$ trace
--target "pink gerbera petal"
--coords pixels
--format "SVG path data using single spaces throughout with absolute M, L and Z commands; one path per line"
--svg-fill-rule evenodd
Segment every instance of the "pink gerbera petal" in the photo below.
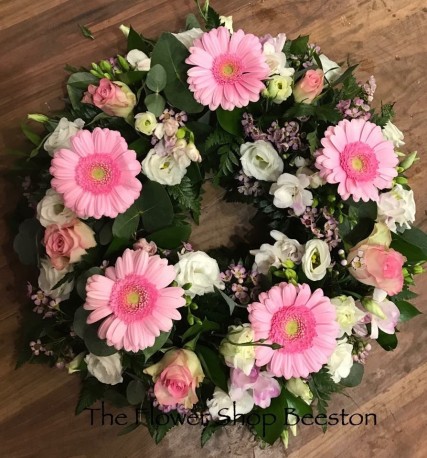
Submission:
M 255 341 L 263 339 L 266 343 L 281 345 L 280 349 L 274 350 L 270 347 L 258 346 L 255 350 L 257 366 L 267 365 L 269 370 L 276 376 L 282 376 L 287 379 L 294 377 L 307 377 L 310 372 L 316 372 L 320 370 L 323 364 L 326 364 L 336 345 L 339 328 L 335 318 L 335 308 L 327 297 L 323 295 L 323 291 L 319 288 L 312 294 L 309 286 L 305 284 L 297 287 L 291 284 L 281 283 L 272 288 L 264 295 L 260 295 L 259 302 L 252 303 L 248 308 Z
M 258 38 L 251 34 L 245 34 L 241 29 L 232 35 L 224 26 L 203 34 L 201 38 L 195 41 L 190 49 L 190 55 L 185 62 L 193 66 L 188 71 L 188 80 L 189 87 L 197 101 L 215 111 L 220 106 L 226 110 L 232 110 L 236 107 L 247 106 L 250 101 L 256 102 L 265 86 L 262 81 L 268 77 L 269 69 L 262 51 L 262 47 Z
M 378 200 L 379 195 L 378 190 L 391 188 L 393 178 L 397 176 L 397 170 L 398 158 L 390 141 L 385 140 L 380 127 L 371 122 L 360 119 L 340 121 L 337 126 L 330 126 L 325 133 L 325 137 L 320 141 L 323 147 L 316 159 L 316 166 L 320 171 L 320 175 L 329 183 L 337 183 L 340 196 L 345 200 L 352 196 L 355 201 Z
M 141 166 L 134 151 L 130 151 L 125 140 L 118 132 L 107 129 L 95 128 L 93 132 L 82 130 L 72 137 L 70 149 L 61 149 L 56 152 L 49 171 L 53 177 L 52 182 L 52 187 L 63 196 L 65 205 L 76 213 L 81 218 L 93 217 L 98 219 L 105 216 L 113 218 L 127 210 L 139 196 L 142 188 L 141 182 L 135 177 L 141 172 Z
M 159 256 L 151 256 L 143 250 L 134 251 L 127 249 L 122 256 L 118 258 L 114 267 L 109 267 L 106 271 L 106 277 L 99 275 L 95 275 L 89 278 L 86 288 L 87 292 L 86 302 L 83 307 L 91 312 L 88 318 L 88 324 L 104 319 L 98 330 L 99 337 L 107 340 L 107 344 L 119 349 L 136 352 L 153 345 L 155 338 L 163 331 L 169 331 L 173 324 L 172 320 L 182 318 L 176 309 L 185 305 L 184 292 L 183 288 L 167 286 L 175 279 L 175 269 Z

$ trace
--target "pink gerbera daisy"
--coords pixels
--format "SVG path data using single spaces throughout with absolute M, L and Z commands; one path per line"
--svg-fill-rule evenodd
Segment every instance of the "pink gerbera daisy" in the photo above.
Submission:
M 105 271 L 105 276 L 99 275 L 94 275 L 89 278 L 86 286 L 87 296 L 84 308 L 92 311 L 86 320 L 90 324 L 106 318 L 99 327 L 98 334 L 101 339 L 106 339 L 108 345 L 113 346 L 118 350 L 123 348 L 127 351 L 137 352 L 153 345 L 156 338 L 162 331 L 166 332 L 170 330 L 173 324 L 172 320 L 178 320 L 182 317 L 176 309 L 185 305 L 184 290 L 179 287 L 169 287 L 176 275 L 174 267 L 168 264 L 166 259 L 161 258 L 157 255 L 151 256 L 144 250 L 134 251 L 127 248 L 122 257 L 118 258 L 114 267 L 108 267 Z
M 185 62 L 195 67 L 188 70 L 188 81 L 190 90 L 194 92 L 195 100 L 215 111 L 219 105 L 226 110 L 232 110 L 236 107 L 247 106 L 250 101 L 255 102 L 259 100 L 260 93 L 265 87 L 262 81 L 268 77 L 270 71 L 263 54 L 260 41 L 255 35 L 247 34 L 240 30 L 231 35 L 227 28 L 220 27 L 203 34 L 200 38 L 196 39 L 190 49 L 190 55 Z
M 249 305 L 249 318 L 254 334 L 255 342 L 263 339 L 266 344 L 278 344 L 283 348 L 275 349 L 268 346 L 255 346 L 256 363 L 258 367 L 266 366 L 276 376 L 282 376 L 288 379 L 292 377 L 306 377 L 313 372 L 318 372 L 327 361 L 335 349 L 339 328 L 336 318 L 335 308 L 320 288 L 311 293 L 309 285 L 304 284 L 297 287 L 292 284 L 280 283 L 265 293 L 260 294 L 259 301 Z
M 135 152 L 128 149 L 128 145 L 119 132 L 107 129 L 95 128 L 93 132 L 83 129 L 71 138 L 71 147 L 67 149 L 61 149 L 56 152 L 51 164 L 50 172 L 53 177 L 51 184 L 54 189 L 63 196 L 65 206 L 73 211 L 81 218 L 93 217 L 98 219 L 104 216 L 114 218 L 119 214 L 125 212 L 139 196 L 142 188 L 141 182 L 135 177 L 141 172 L 141 164 L 137 161 Z
M 320 176 L 330 183 L 339 183 L 338 192 L 344 200 L 352 196 L 355 201 L 362 200 L 366 202 L 370 200 L 377 201 L 379 197 L 378 189 L 392 188 L 392 179 L 397 176 L 396 167 L 398 163 L 398 158 L 394 151 L 393 143 L 384 139 L 381 128 L 373 123 L 361 119 L 341 120 L 337 126 L 331 126 L 325 131 L 325 136 L 321 141 L 323 147 L 316 160 L 316 166 L 320 171 Z

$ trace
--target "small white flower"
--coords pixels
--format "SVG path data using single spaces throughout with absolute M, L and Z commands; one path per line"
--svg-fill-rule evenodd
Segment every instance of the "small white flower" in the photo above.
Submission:
M 247 345 L 233 345 L 236 344 L 249 343 L 254 341 L 254 333 L 249 323 L 237 326 L 229 326 L 227 337 L 220 344 L 219 351 L 224 357 L 226 364 L 230 367 L 237 368 L 243 371 L 248 377 L 254 365 L 255 361 L 255 346 Z
M 299 265 L 304 251 L 304 248 L 297 240 L 288 238 L 286 235 L 276 230 L 270 231 L 270 234 L 276 241 L 274 245 L 266 244 L 262 244 L 259 250 L 251 250 L 250 253 L 255 256 L 255 263 L 259 272 L 265 275 L 273 265 L 276 268 L 280 266 L 282 262 L 289 260 Z
M 50 135 L 44 144 L 44 149 L 53 157 L 55 151 L 62 148 L 69 149 L 71 146 L 70 138 L 82 129 L 84 125 L 84 121 L 79 118 L 74 121 L 70 121 L 64 117 L 60 119 L 60 120 L 56 128 Z
M 52 224 L 64 225 L 76 218 L 75 213 L 69 209 L 65 207 L 62 196 L 53 189 L 48 189 L 45 196 L 43 198 L 37 205 L 37 217 L 43 227 L 46 227 Z
M 391 191 L 380 194 L 379 200 L 377 204 L 378 210 L 378 222 L 384 222 L 391 231 L 396 233 L 399 230 L 410 229 L 410 224 L 415 221 L 416 206 L 414 198 L 414 194 L 412 190 L 405 190 L 400 184 L 396 184 Z
M 121 362 L 121 358 L 119 353 L 115 353 L 109 356 L 104 357 L 100 357 L 90 353 L 85 357 L 85 361 L 87 364 L 88 372 L 95 377 L 102 383 L 111 385 L 115 385 L 123 381 L 122 374 L 123 370 Z
M 194 41 L 198 38 L 200 38 L 203 34 L 204 33 L 202 29 L 198 28 L 193 28 L 184 32 L 176 33 L 171 34 L 176 38 L 188 49 L 192 46 Z
M 270 194 L 274 195 L 273 204 L 279 208 L 292 208 L 297 216 L 300 216 L 305 211 L 306 207 L 311 205 L 313 202 L 313 196 L 311 192 L 305 189 L 310 185 L 310 180 L 308 176 L 302 174 L 295 176 L 288 173 L 284 173 L 277 178 L 277 183 L 273 184 L 270 189 Z
M 234 415 L 236 415 L 236 420 L 240 414 L 241 415 L 248 413 L 253 409 L 254 405 L 253 397 L 248 391 L 244 391 L 240 399 L 233 399 L 225 392 L 216 386 L 212 398 L 207 400 L 206 404 L 208 408 L 213 420 L 226 420 L 227 415 L 231 420 L 235 419 Z M 235 403 L 235 408 L 233 404 L 233 403 Z
M 310 405 L 313 399 L 313 394 L 310 389 L 307 383 L 300 378 L 290 378 L 286 383 L 286 389 L 296 396 L 300 397 L 305 402 Z
M 233 33 L 233 20 L 232 16 L 221 16 L 219 17 L 220 21 L 220 24 L 228 29 L 231 34 Z
M 331 263 L 331 258 L 328 244 L 322 240 L 318 239 L 312 239 L 305 244 L 305 251 L 301 262 L 303 271 L 307 278 L 313 281 L 320 281 L 326 274 L 327 269 Z
M 64 283 L 58 288 L 52 289 L 55 285 L 63 279 L 66 274 L 72 270 L 72 268 L 68 267 L 62 270 L 55 269 L 48 258 L 43 258 L 40 263 L 40 273 L 38 279 L 38 283 L 39 287 L 45 294 L 53 299 L 59 299 L 64 300 L 68 299 L 71 292 L 74 286 L 74 281 Z
M 392 141 L 395 147 L 399 148 L 405 144 L 404 140 L 404 136 L 402 132 L 390 121 L 389 120 L 382 130 L 383 135 L 386 140 Z
M 138 113 L 135 117 L 135 129 L 140 132 L 146 135 L 152 135 L 156 128 L 158 124 L 156 116 L 148 111 L 143 113 Z
M 197 148 L 194 143 L 190 143 L 186 145 L 185 152 L 187 156 L 191 161 L 196 162 L 201 162 L 202 160 L 201 154 Z
M 142 171 L 151 181 L 155 181 L 163 185 L 167 185 L 172 186 L 181 183 L 182 179 L 185 175 L 187 170 L 186 167 L 190 164 L 190 160 L 187 157 L 186 166 L 178 161 L 172 156 L 162 156 L 157 153 L 156 149 L 152 148 L 149 152 L 146 157 L 142 162 Z
M 253 177 L 259 180 L 268 181 L 275 181 L 283 171 L 284 166 L 283 162 L 278 153 L 269 142 L 262 140 L 258 140 L 254 142 L 248 142 L 240 146 L 241 160 L 243 171 L 248 177 Z
M 292 93 L 293 78 L 289 76 L 279 75 L 275 75 L 268 81 L 266 93 L 269 98 L 273 101 L 273 103 L 279 104 L 288 99 Z
M 343 71 L 339 65 L 335 62 L 329 59 L 326 55 L 322 54 L 319 57 L 319 58 L 322 64 L 323 71 L 327 80 L 331 83 L 337 80 L 343 73 Z
M 186 291 L 186 294 L 192 297 L 196 295 L 200 296 L 209 293 L 214 292 L 214 288 L 223 289 L 224 285 L 220 278 L 220 270 L 217 261 L 209 256 L 204 251 L 195 251 L 179 255 L 179 261 L 175 266 L 175 270 L 177 274 L 175 281 L 181 286 L 190 283 L 191 285 L 190 289 Z
M 331 299 L 331 303 L 335 306 L 337 318 L 336 319 L 340 327 L 340 333 L 339 337 L 342 337 L 345 333 L 351 336 L 353 327 L 366 315 L 356 307 L 354 299 L 350 296 L 338 296 Z
M 335 383 L 339 383 L 341 379 L 345 378 L 349 375 L 354 362 L 352 354 L 353 346 L 347 342 L 346 338 L 338 341 L 336 347 L 327 364 L 327 368 L 332 378 Z
M 143 52 L 137 49 L 133 49 L 127 53 L 126 58 L 126 59 L 133 68 L 139 71 L 149 71 L 150 69 L 151 63 L 151 59 Z

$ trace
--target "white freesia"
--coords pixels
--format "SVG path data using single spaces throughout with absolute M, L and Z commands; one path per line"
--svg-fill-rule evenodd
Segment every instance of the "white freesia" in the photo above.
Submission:
M 226 364 L 230 367 L 237 368 L 243 371 L 247 375 L 249 375 L 254 366 L 255 360 L 255 346 L 249 345 L 234 345 L 239 344 L 249 343 L 254 341 L 254 333 L 249 323 L 237 326 L 229 326 L 227 337 L 220 344 L 219 351 L 224 357 Z
M 343 71 L 341 67 L 335 62 L 330 59 L 325 55 L 321 54 L 319 58 L 322 64 L 323 71 L 327 80 L 331 83 L 337 80 L 343 73 Z
M 62 196 L 53 189 L 47 189 L 46 194 L 38 204 L 37 207 L 37 217 L 43 227 L 46 227 L 52 224 L 64 225 L 76 218 L 75 213 L 69 209 L 65 207 Z
M 377 339 L 379 335 L 379 330 L 380 330 L 387 334 L 395 334 L 395 329 L 400 317 L 400 312 L 398 308 L 394 303 L 387 299 L 387 292 L 379 288 L 375 288 L 373 294 L 372 299 L 363 301 L 363 306 L 369 311 L 371 330 L 370 339 Z
M 391 231 L 396 233 L 399 230 L 409 229 L 411 224 L 415 221 L 416 206 L 413 191 L 404 189 L 400 184 L 396 184 L 391 191 L 381 194 L 377 203 L 378 211 L 377 220 L 386 224 Z
M 339 383 L 341 379 L 345 378 L 349 375 L 354 362 L 352 354 L 353 349 L 353 345 L 349 344 L 346 338 L 337 342 L 337 346 L 334 351 L 332 355 L 331 355 L 327 364 L 327 368 L 332 378 L 335 383 Z
M 255 263 L 259 272 L 263 274 L 267 274 L 271 266 L 278 268 L 285 261 L 289 260 L 297 264 L 301 262 L 304 250 L 304 248 L 297 240 L 288 238 L 286 235 L 276 230 L 274 230 L 269 233 L 276 241 L 274 245 L 266 244 L 262 244 L 259 250 L 251 250 L 250 253 L 255 256 Z
M 262 140 L 256 140 L 258 141 L 245 143 L 240 147 L 241 161 L 243 172 L 249 177 L 253 177 L 259 180 L 268 181 L 275 181 L 280 175 L 283 172 L 284 164 L 278 153 L 269 142 Z
M 69 266 L 62 270 L 55 269 L 48 258 L 43 258 L 40 263 L 40 273 L 38 279 L 39 288 L 47 295 L 54 299 L 59 299 L 64 300 L 68 299 L 71 292 L 74 286 L 74 281 L 65 282 L 62 285 L 55 289 L 52 288 L 65 277 L 64 276 L 72 270 Z
M 126 59 L 133 68 L 139 71 L 149 71 L 151 64 L 151 59 L 143 52 L 137 49 L 132 49 L 126 54 Z
M 188 143 L 185 149 L 185 153 L 190 160 L 194 162 L 201 162 L 202 160 L 201 154 L 197 148 L 194 143 Z
M 321 280 L 326 274 L 327 269 L 331 263 L 331 258 L 328 244 L 322 240 L 318 239 L 312 239 L 305 244 L 305 251 L 301 262 L 303 271 L 307 278 L 313 281 Z
M 158 124 L 156 116 L 152 112 L 146 111 L 148 112 L 138 113 L 135 117 L 135 129 L 140 132 L 146 135 L 152 135 L 156 128 Z
M 185 175 L 187 170 L 183 163 L 178 162 L 173 156 L 162 156 L 158 154 L 154 148 L 149 151 L 146 157 L 142 162 L 142 171 L 151 181 L 155 181 L 163 185 L 167 185 L 172 186 L 181 183 L 182 179 Z M 187 165 L 189 165 L 190 161 L 189 159 Z
M 305 189 L 310 185 L 310 178 L 304 174 L 302 174 L 295 176 L 285 172 L 284 174 L 280 175 L 276 183 L 273 184 L 270 189 L 270 194 L 274 195 L 273 204 L 279 208 L 292 208 L 297 216 L 299 216 L 303 214 L 307 206 L 310 206 L 313 202 L 313 196 L 311 192 Z
M 121 361 L 121 357 L 119 353 L 115 353 L 109 356 L 100 357 L 90 353 L 85 357 L 85 361 L 87 364 L 88 372 L 95 377 L 102 383 L 111 385 L 115 385 L 123 381 L 122 375 L 123 369 Z
M 184 32 L 176 33 L 171 34 L 176 38 L 188 49 L 192 46 L 194 41 L 198 38 L 200 38 L 203 34 L 204 33 L 202 29 L 198 28 L 193 28 Z
M 336 320 L 340 327 L 340 335 L 337 337 L 342 337 L 345 333 L 351 336 L 353 327 L 366 315 L 359 309 L 358 309 L 353 298 L 350 296 L 338 296 L 331 299 L 331 303 L 335 306 L 336 310 Z
M 262 39 L 263 43 L 263 53 L 265 57 L 266 62 L 270 69 L 269 76 L 276 75 L 280 75 L 286 77 L 292 77 L 295 71 L 292 67 L 287 67 L 287 61 L 285 53 L 283 52 L 283 48 L 286 41 L 286 34 L 281 33 L 274 38 L 268 35 Z
M 44 144 L 44 149 L 53 157 L 55 151 L 62 148 L 70 148 L 71 144 L 70 140 L 72 136 L 73 136 L 82 129 L 84 125 L 84 121 L 79 118 L 74 121 L 70 121 L 64 117 L 60 119 L 60 120 L 57 126 L 53 132 L 49 136 Z
M 399 148 L 405 144 L 404 140 L 404 136 L 402 132 L 390 121 L 388 121 L 382 130 L 383 135 L 386 140 L 392 141 L 395 147 Z
M 220 21 L 220 24 L 228 29 L 231 34 L 233 33 L 233 20 L 232 16 L 221 16 L 219 17 Z
M 286 389 L 296 396 L 300 397 L 305 402 L 310 405 L 313 399 L 313 394 L 310 389 L 307 382 L 306 382 L 300 378 L 290 378 L 286 383 Z
M 213 420 L 217 420 L 226 419 L 226 415 L 231 419 L 238 418 L 238 415 L 243 415 L 250 412 L 254 408 L 254 403 L 252 395 L 248 391 L 244 391 L 242 397 L 239 399 L 233 399 L 225 392 L 216 386 L 212 398 L 207 400 L 206 404 L 208 408 Z
M 175 266 L 175 270 L 177 275 L 175 279 L 179 286 L 182 286 L 186 284 L 191 284 L 190 289 L 186 291 L 186 294 L 192 297 L 196 295 L 200 296 L 209 293 L 214 292 L 214 288 L 223 289 L 224 285 L 220 277 L 220 270 L 217 261 L 209 256 L 204 251 L 195 251 L 179 255 L 179 261 Z
M 317 189 L 317 188 L 326 184 L 326 180 L 325 180 L 321 177 L 319 172 L 315 172 L 309 168 L 305 166 L 301 166 L 297 169 L 296 174 L 297 176 L 301 175 L 305 175 L 309 177 L 309 187 L 312 189 Z M 294 164 L 298 166 L 296 163 Z

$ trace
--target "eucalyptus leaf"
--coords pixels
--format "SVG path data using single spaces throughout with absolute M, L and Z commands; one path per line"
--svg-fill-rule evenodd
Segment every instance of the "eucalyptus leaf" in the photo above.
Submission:
M 147 110 L 154 114 L 154 115 L 158 117 L 162 114 L 164 110 L 166 105 L 166 101 L 163 96 L 157 93 L 153 93 L 146 96 L 144 103 L 146 106 Z
M 16 253 L 17 253 L 22 264 L 27 265 L 36 265 L 38 262 L 39 250 L 43 229 L 38 220 L 34 218 L 26 219 L 20 224 L 18 232 L 14 239 L 13 246 Z
M 184 225 L 177 225 L 168 227 L 155 232 L 147 236 L 147 239 L 156 243 L 160 247 L 166 249 L 175 249 L 179 247 L 182 243 L 188 241 L 191 233 L 191 227 L 188 223 Z
M 73 329 L 76 335 L 81 338 L 84 339 L 84 333 L 88 325 L 87 322 L 87 318 L 90 313 L 90 311 L 85 310 L 82 305 L 76 311 L 74 315 L 73 325 Z
M 142 352 L 144 356 L 146 361 L 148 361 L 151 356 L 152 356 L 164 346 L 168 339 L 170 334 L 170 332 L 161 332 L 159 336 L 156 339 L 154 345 L 143 350 L 143 352 Z
M 84 331 L 83 338 L 86 346 L 89 352 L 97 356 L 103 357 L 104 356 L 109 356 L 117 352 L 117 351 L 114 347 L 110 346 L 103 340 L 98 337 L 97 331 L 97 327 L 93 325 L 88 325 Z
M 348 387 L 354 387 L 360 384 L 362 380 L 364 373 L 364 367 L 362 364 L 355 362 L 351 368 L 349 375 L 345 378 L 341 379 L 340 384 L 345 386 Z
M 174 216 L 174 210 L 169 195 L 163 186 L 156 182 L 152 181 L 147 181 L 144 186 L 140 199 L 140 204 L 142 212 L 142 220 L 145 230 L 150 233 L 158 230 L 170 225 L 172 223 Z
M 147 87 L 151 90 L 155 92 L 159 92 L 163 90 L 167 83 L 167 75 L 165 70 L 163 66 L 159 64 L 154 64 L 150 69 L 147 75 L 146 82 Z
M 139 404 L 143 402 L 145 398 L 145 392 L 146 394 L 145 388 L 142 382 L 138 380 L 133 380 L 128 384 L 126 392 L 127 401 L 132 405 L 136 405 Z
M 130 239 L 136 232 L 138 228 L 139 223 L 141 214 L 141 210 L 139 201 L 138 200 L 133 204 L 123 213 L 118 215 L 115 219 L 112 228 L 112 232 L 113 236 L 118 238 L 125 239 Z

